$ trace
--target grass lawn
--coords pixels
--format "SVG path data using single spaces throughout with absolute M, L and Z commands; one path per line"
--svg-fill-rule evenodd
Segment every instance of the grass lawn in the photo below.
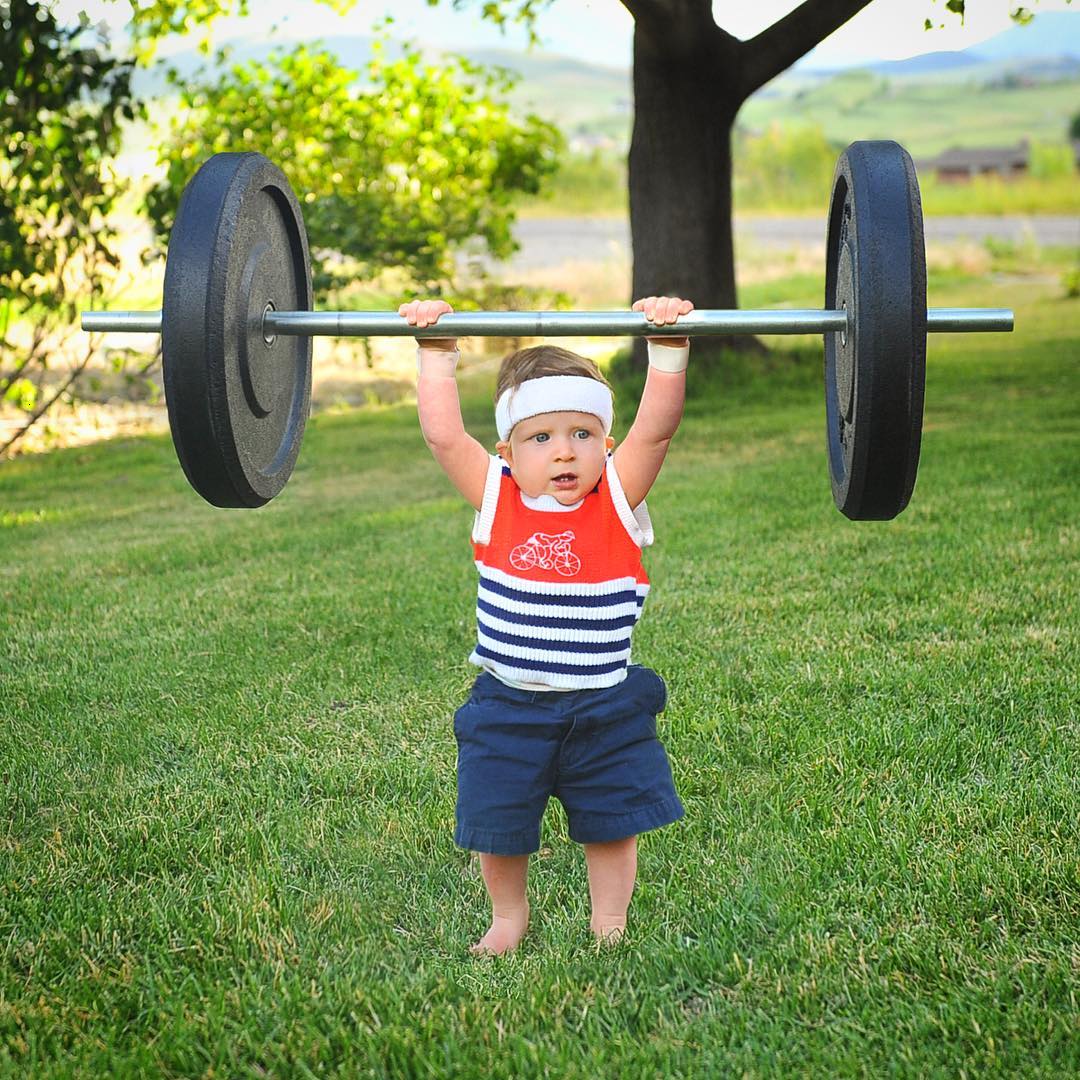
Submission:
M 14 460 L 0 468 L 0 530 L 4 559 L 0 699 L 0 1076 L 725 1076 L 1075 1076 L 1080 1070 L 1080 303 L 1046 281 L 932 281 L 934 306 L 1015 306 L 1017 333 L 931 338 L 922 467 L 911 506 L 893 523 L 850 523 L 832 508 L 825 460 L 819 345 L 789 341 L 766 379 L 743 364 L 702 379 L 649 502 L 658 540 L 645 556 L 653 586 L 633 655 L 665 676 L 671 700 L 659 723 L 688 816 L 642 838 L 628 938 L 612 949 L 592 945 L 584 859 L 553 799 L 530 874 L 532 926 L 517 953 L 477 961 L 466 950 L 489 925 L 486 891 L 472 857 L 454 846 L 455 750 L 451 718 L 469 689 L 475 577 L 467 536 L 473 516 L 424 448 L 413 406 L 314 418 L 286 492 L 256 514 L 210 509 L 187 486 L 167 438 L 120 441 Z M 488 445 L 495 441 L 489 382 L 463 382 L 466 426 Z M 787 283 L 794 306 L 818 306 L 820 281 Z M 784 294 L 775 282 L 741 298 L 747 308 Z M 621 439 L 634 411 L 624 392 L 615 435 Z

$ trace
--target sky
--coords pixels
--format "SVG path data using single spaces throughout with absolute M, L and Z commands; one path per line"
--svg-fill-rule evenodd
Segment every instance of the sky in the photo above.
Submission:
M 510 26 L 505 33 L 476 14 L 480 0 L 474 0 L 473 12 L 454 11 L 449 0 L 431 8 L 424 0 L 358 0 L 350 13 L 343 17 L 313 0 L 251 0 L 257 17 L 221 19 L 212 38 L 217 42 L 244 36 L 263 36 L 271 24 L 277 24 L 279 35 L 290 38 L 332 37 L 337 34 L 367 34 L 391 11 L 394 18 L 393 36 L 452 49 L 471 47 L 527 48 L 527 37 L 519 25 Z M 944 0 L 874 0 L 816 49 L 801 65 L 808 68 L 841 66 L 871 60 L 895 60 L 935 51 L 965 49 L 1010 28 L 1009 11 L 1019 5 L 1017 0 L 968 0 L 965 24 L 945 10 Z M 556 0 L 537 22 L 542 49 L 613 67 L 630 67 L 633 21 L 619 0 Z M 717 24 L 744 40 L 766 28 L 798 5 L 798 0 L 714 0 L 713 9 Z M 124 24 L 128 3 L 103 0 L 57 0 L 56 10 L 66 15 L 85 9 L 94 21 L 104 19 L 117 28 Z M 1065 0 L 1028 0 L 1026 6 L 1035 11 L 1080 10 L 1080 0 L 1070 7 Z M 190 46 L 190 39 L 162 48 L 162 53 Z M 926 33 L 922 24 L 929 17 L 936 28 Z

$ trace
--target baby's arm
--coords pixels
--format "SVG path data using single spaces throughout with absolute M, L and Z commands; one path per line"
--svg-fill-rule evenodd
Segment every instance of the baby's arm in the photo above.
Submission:
M 481 444 L 465 432 L 461 413 L 455 373 L 458 356 L 456 339 L 418 339 L 418 369 L 417 392 L 419 419 L 425 442 L 452 482 L 475 509 L 480 510 L 489 460 L 489 456 Z M 453 310 L 444 301 L 422 301 L 400 306 L 399 311 L 411 325 L 426 326 L 437 321 L 439 315 Z
M 672 438 L 677 430 L 683 414 L 689 345 L 688 339 L 655 338 L 648 339 L 649 364 L 646 381 L 633 425 L 614 454 L 615 468 L 631 510 L 643 501 L 660 471 Z M 643 311 L 648 319 L 658 325 L 668 322 L 674 323 L 680 314 L 688 314 L 694 305 L 677 298 L 651 297 L 634 303 L 634 309 Z

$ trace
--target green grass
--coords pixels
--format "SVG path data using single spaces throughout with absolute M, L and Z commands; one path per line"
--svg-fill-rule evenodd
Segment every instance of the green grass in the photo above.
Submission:
M 894 523 L 849 523 L 832 508 L 824 459 L 818 347 L 796 340 L 768 360 L 768 378 L 742 360 L 710 378 L 691 368 L 696 393 L 650 501 L 658 539 L 645 556 L 654 589 L 635 637 L 635 659 L 663 673 L 671 700 L 659 723 L 688 816 L 642 838 L 628 941 L 600 953 L 589 942 L 585 862 L 553 800 L 531 872 L 532 927 L 516 955 L 475 961 L 466 949 L 488 926 L 486 891 L 468 855 L 452 845 L 455 751 L 450 718 L 469 688 L 475 585 L 467 534 L 473 517 L 424 448 L 413 407 L 314 418 L 288 489 L 259 513 L 217 512 L 188 490 L 167 438 L 120 441 L 9 462 L 0 471 L 0 531 L 5 561 L 0 713 L 0 1074 L 15 1076 L 824 1076 L 1075 1076 L 1080 1068 L 1080 726 L 1080 484 L 1080 304 L 1044 282 L 933 281 L 934 305 L 1015 305 L 1017 333 L 932 338 L 922 465 L 912 504 Z M 492 444 L 490 384 L 464 381 L 467 428 Z M 791 304 L 818 304 L 819 281 L 788 282 Z M 781 290 L 772 283 L 743 302 L 771 302 Z M 634 413 L 624 387 L 618 437 Z
M 1004 180 L 998 177 L 976 177 L 968 182 L 942 182 L 932 174 L 920 179 L 920 190 L 925 215 L 1006 214 L 1080 214 L 1080 178 L 1076 175 L 1040 178 L 1028 175 L 1014 180 Z

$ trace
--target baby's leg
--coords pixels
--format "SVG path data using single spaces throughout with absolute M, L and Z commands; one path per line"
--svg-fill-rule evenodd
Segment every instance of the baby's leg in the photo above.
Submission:
M 470 952 L 500 954 L 516 947 L 526 930 L 529 917 L 529 907 L 526 896 L 526 886 L 529 855 L 513 856 L 501 856 L 488 853 L 480 853 L 481 868 L 486 886 L 492 901 L 493 920 L 489 930 L 477 943 L 470 947 Z
M 636 835 L 609 842 L 584 844 L 592 906 L 591 929 L 598 939 L 617 940 L 625 931 L 627 912 L 635 883 L 637 866 Z

